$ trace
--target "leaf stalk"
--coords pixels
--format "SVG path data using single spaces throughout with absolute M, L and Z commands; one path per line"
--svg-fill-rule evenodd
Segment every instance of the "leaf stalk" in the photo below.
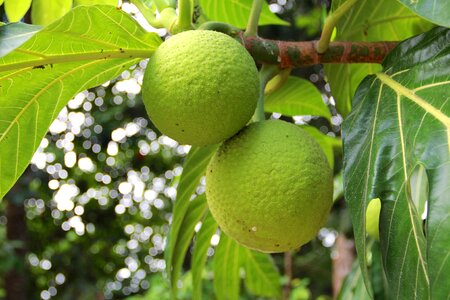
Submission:
M 191 0 L 179 0 L 178 3 L 178 17 L 174 29 L 173 27 L 173 32 L 176 33 L 188 30 L 193 29 L 192 20 L 192 15 L 193 13 Z
M 254 0 L 252 6 L 250 13 L 249 20 L 244 34 L 246 37 L 257 36 L 258 32 L 258 25 L 261 12 L 264 1 L 265 0 Z
M 260 92 L 259 97 L 254 115 L 253 114 L 252 121 L 255 122 L 265 121 L 264 98 L 264 93 L 266 84 L 280 71 L 278 67 L 278 66 L 273 65 L 263 64 L 261 68 L 259 73 L 260 81 Z
M 157 19 L 155 14 L 154 13 L 148 6 L 144 4 L 142 0 L 130 0 L 130 2 L 136 6 L 150 25 L 155 28 L 163 28 L 163 26 L 159 19 Z
M 347 0 L 326 18 L 323 30 L 320 38 L 316 45 L 316 49 L 318 53 L 322 53 L 326 52 L 329 46 L 331 39 L 332 34 L 335 27 L 337 23 L 353 5 L 358 1 L 356 0 Z

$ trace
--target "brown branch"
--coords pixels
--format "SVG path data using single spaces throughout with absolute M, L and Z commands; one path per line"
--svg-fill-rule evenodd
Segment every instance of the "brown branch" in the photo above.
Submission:
M 354 248 L 354 244 L 353 240 L 347 239 L 344 234 L 339 234 L 336 240 L 334 247 L 335 255 L 332 260 L 332 278 L 333 298 L 336 299 L 338 295 L 344 280 L 347 275 L 351 270 L 353 262 L 355 258 Z
M 284 255 L 284 274 L 287 279 L 287 281 L 283 289 L 283 299 L 289 299 L 289 297 L 291 293 L 292 286 L 293 272 L 293 256 L 291 252 L 286 252 Z
M 258 37 L 244 37 L 241 31 L 236 36 L 257 62 L 271 64 L 276 64 L 283 68 L 292 68 L 308 66 L 318 64 L 341 63 L 381 63 L 386 56 L 399 42 L 331 42 L 328 49 L 323 55 L 318 53 L 315 46 L 318 41 L 308 41 L 296 42 L 271 40 Z

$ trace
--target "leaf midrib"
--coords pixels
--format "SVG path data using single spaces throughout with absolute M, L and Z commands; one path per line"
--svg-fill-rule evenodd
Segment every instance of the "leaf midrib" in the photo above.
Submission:
M 93 64 L 99 63 L 98 59 L 97 61 L 92 61 L 86 64 L 83 64 L 73 69 L 59 77 L 56 78 L 49 83 L 31 98 L 28 102 L 15 117 L 11 122 L 10 124 L 2 134 L 0 137 L 0 144 L 2 143 L 4 139 L 15 124 L 19 125 L 18 120 L 20 119 L 24 112 L 26 112 L 31 105 L 36 102 L 36 100 L 40 95 L 46 91 L 47 91 L 48 87 L 63 79 L 77 71 L 81 68 L 81 69 Z
M 409 89 L 393 79 L 388 75 L 384 73 L 377 73 L 376 75 L 380 81 L 384 84 L 388 86 L 392 89 L 398 94 L 407 98 L 413 102 L 432 115 L 447 127 L 447 129 L 450 129 L 450 117 L 446 116 L 444 113 L 427 102 L 419 96 L 415 94 L 413 90 Z
M 450 117 L 446 116 L 442 111 L 433 106 L 423 99 L 412 90 L 404 86 L 392 78 L 388 75 L 380 72 L 376 74 L 377 78 L 384 84 L 388 86 L 398 94 L 407 98 L 420 107 L 426 112 L 430 114 L 445 126 L 447 130 L 447 140 L 449 152 L 450 154 Z
M 98 52 L 99 51 L 76 54 L 68 54 L 45 56 L 45 58 L 15 63 L 0 65 L 0 72 L 10 71 L 20 69 L 41 66 L 72 62 L 90 60 L 101 60 L 123 58 L 133 59 L 140 58 L 149 58 L 154 50 L 139 50 L 117 49 L 117 50 Z M 4 78 L 0 78 L 1 81 Z
M 381 81 L 382 84 L 387 86 L 393 90 L 397 95 L 397 108 L 398 110 L 401 100 L 401 95 L 413 102 L 432 115 L 446 126 L 448 134 L 450 130 L 450 119 L 446 116 L 439 110 L 434 107 L 428 103 L 423 99 L 417 95 L 411 90 L 396 81 L 386 74 L 381 72 L 376 74 L 377 78 Z M 427 269 L 425 263 L 424 255 L 416 237 L 418 234 L 418 230 L 414 221 L 413 214 L 411 210 L 411 203 L 408 202 L 408 210 L 411 223 L 412 229 L 414 233 L 414 239 L 416 246 L 419 258 L 420 264 L 424 274 L 426 282 L 429 286 L 429 278 Z M 404 179 L 406 183 L 407 178 L 406 171 L 406 163 L 404 155 L 403 156 Z M 401 136 L 402 134 L 401 119 L 401 115 L 399 115 L 399 125 Z M 405 153 L 403 142 L 403 137 L 401 137 L 402 149 L 403 153 Z M 450 141 L 449 146 L 450 148 Z
M 247 258 L 253 263 L 255 267 L 254 270 L 256 270 L 259 275 L 260 273 L 260 278 L 262 278 L 267 286 L 273 287 L 272 286 L 272 284 L 267 276 L 265 276 L 266 274 L 262 269 L 256 260 L 251 251 L 252 250 L 246 249 L 247 251 Z

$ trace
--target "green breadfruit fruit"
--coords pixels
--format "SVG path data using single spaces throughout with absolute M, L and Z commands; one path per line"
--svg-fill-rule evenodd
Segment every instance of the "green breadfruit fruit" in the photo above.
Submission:
M 199 146 L 218 143 L 232 136 L 238 131 L 245 126 L 253 114 L 259 97 L 259 79 L 257 69 L 252 58 L 243 46 L 229 36 L 218 32 L 201 30 L 183 32 L 172 37 L 166 41 L 158 48 L 150 59 L 143 79 L 142 98 L 149 116 L 152 121 L 161 132 L 183 144 L 190 144 Z
M 223 231 L 238 242 L 250 248 L 265 252 L 282 252 L 297 248 L 313 239 L 325 221 L 332 205 L 333 187 L 332 171 L 326 158 L 317 142 L 301 128 L 293 124 L 277 120 L 252 123 L 229 140 L 225 141 L 213 157 L 207 169 L 206 182 L 206 196 L 211 212 Z

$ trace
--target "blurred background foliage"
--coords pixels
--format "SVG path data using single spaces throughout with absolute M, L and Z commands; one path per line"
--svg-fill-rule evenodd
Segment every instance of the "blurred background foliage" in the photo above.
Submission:
M 17 299 L 21 296 L 31 299 L 170 299 L 169 290 L 164 275 L 165 263 L 163 256 L 178 179 L 182 171 L 182 163 L 190 148 L 160 134 L 147 117 L 140 95 L 145 60 L 116 79 L 76 95 L 53 123 L 25 173 L 0 204 L 0 298 Z M 317 239 L 306 245 L 298 253 L 276 254 L 272 256 L 284 276 L 282 283 L 291 282 L 289 299 L 329 299 L 333 294 L 333 265 L 336 258 L 336 243 L 341 240 L 350 245 L 348 252 L 352 254 L 351 229 L 350 219 L 343 201 L 338 196 L 326 227 L 319 232 Z M 310 40 L 318 38 L 323 19 L 331 3 L 325 0 L 271 0 L 269 8 L 292 26 L 262 26 L 260 36 L 285 40 Z M 324 78 L 322 65 L 294 70 L 293 75 L 307 79 L 316 85 L 331 113 L 331 122 L 326 118 L 305 116 L 285 117 L 275 113 L 270 117 L 283 119 L 300 124 L 308 123 L 331 137 L 339 136 L 342 117 L 337 114 L 329 87 Z M 192 294 L 191 273 L 186 271 L 179 282 L 181 299 L 190 299 Z M 212 266 L 208 263 L 204 273 L 204 299 L 213 299 Z M 341 150 L 335 149 L 335 170 L 339 172 L 341 165 Z M 214 234 L 208 256 L 213 256 L 219 237 Z M 138 11 L 124 0 L 123 9 L 133 14 Z M 30 24 L 33 13 L 31 8 L 22 20 Z M 255 299 L 243 288 L 241 299 Z M 8 21 L 3 4 L 0 10 L 3 22 Z M 184 268 L 189 271 L 190 259 L 188 252 Z M 200 195 L 204 190 L 204 180 L 197 190 Z M 166 35 L 165 30 L 158 30 L 159 35 Z

